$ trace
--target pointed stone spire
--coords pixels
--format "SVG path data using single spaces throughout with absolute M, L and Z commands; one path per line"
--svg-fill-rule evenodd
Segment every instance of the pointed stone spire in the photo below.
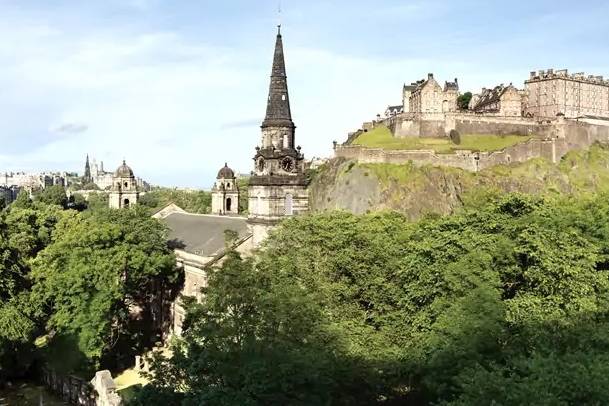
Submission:
M 84 179 L 86 183 L 90 182 L 92 178 L 91 175 L 89 157 L 87 153 L 86 160 L 84 174 Z
M 281 32 L 280 31 L 281 26 L 279 24 L 276 41 L 268 99 L 265 119 L 262 124 L 262 127 L 283 126 L 294 127 L 292 120 L 288 92 L 287 79 L 284 56 Z

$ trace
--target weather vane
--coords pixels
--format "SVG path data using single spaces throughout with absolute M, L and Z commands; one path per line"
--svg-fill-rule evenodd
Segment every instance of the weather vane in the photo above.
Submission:
M 281 5 L 281 0 L 279 0 L 278 3 L 278 10 L 277 8 L 278 16 L 278 27 L 280 30 L 281 26 L 281 10 L 282 12 Z

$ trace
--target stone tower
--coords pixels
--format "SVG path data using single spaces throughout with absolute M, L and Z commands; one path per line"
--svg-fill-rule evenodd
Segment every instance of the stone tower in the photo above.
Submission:
M 123 164 L 116 169 L 113 179 L 112 188 L 109 197 L 109 207 L 117 209 L 131 207 L 137 204 L 139 200 L 139 193 L 136 179 L 132 170 L 129 166 L 128 167 L 123 159 Z
M 84 184 L 91 183 L 92 181 L 91 171 L 90 166 L 89 157 L 87 153 L 85 167 L 84 171 L 83 182 Z
M 226 162 L 225 166 L 219 170 L 216 181 L 212 190 L 212 214 L 230 214 L 234 215 L 238 214 L 239 206 L 239 192 L 234 171 L 228 167 Z
M 308 211 L 308 197 L 303 155 L 300 151 L 300 147 L 295 147 L 295 126 L 292 120 L 289 99 L 282 39 L 279 25 L 277 35 L 265 118 L 261 126 L 261 145 L 256 148 L 257 152 L 254 157 L 254 168 L 249 185 L 249 213 L 248 222 L 252 230 L 254 244 L 259 245 L 266 237 L 269 230 L 285 217 Z

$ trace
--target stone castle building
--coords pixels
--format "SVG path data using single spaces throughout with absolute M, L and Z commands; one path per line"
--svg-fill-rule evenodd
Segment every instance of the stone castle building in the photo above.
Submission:
M 224 167 L 220 169 L 217 175 L 217 179 L 212 189 L 212 214 L 226 215 L 235 215 L 239 214 L 239 191 L 235 174 L 233 170 L 228 167 L 226 162 Z
M 526 93 L 526 100 L 525 115 L 533 117 L 555 117 L 560 114 L 568 118 L 573 118 L 585 116 L 609 117 L 609 81 L 600 76 L 586 75 L 582 73 L 569 74 L 566 69 L 554 71 L 552 68 L 545 71 L 531 72 L 529 79 L 525 81 Z
M 305 174 L 304 157 L 300 149 L 295 143 L 295 125 L 292 121 L 281 32 L 279 27 L 277 35 L 265 118 L 261 126 L 261 145 L 257 147 L 254 159 L 254 170 L 249 183 L 249 212 L 248 223 L 252 230 L 254 244 L 257 245 L 266 238 L 269 229 L 275 226 L 284 217 L 306 212 L 308 208 L 307 180 Z
M 137 204 L 139 200 L 139 190 L 135 176 L 131 168 L 130 168 L 123 159 L 122 165 L 118 167 L 114 174 L 112 188 L 109 195 L 109 207 L 117 209 L 125 208 L 129 208 Z
M 434 78 L 433 73 L 429 73 L 427 80 L 420 80 L 409 85 L 404 85 L 402 95 L 403 105 L 402 112 L 426 115 L 440 115 L 444 113 L 453 112 L 457 111 L 457 99 L 459 95 L 459 88 L 457 79 L 455 78 L 454 82 L 446 82 L 442 88 Z
M 476 113 L 489 114 L 514 117 L 522 116 L 523 112 L 523 98 L 519 90 L 510 83 L 509 86 L 499 85 L 491 89 L 483 88 L 481 93 L 473 95 L 468 107 L 469 110 Z

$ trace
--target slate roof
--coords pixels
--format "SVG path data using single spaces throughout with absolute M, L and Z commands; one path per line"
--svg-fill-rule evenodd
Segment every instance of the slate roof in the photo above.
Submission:
M 507 86 L 501 85 L 496 86 L 492 89 L 485 89 L 480 95 L 478 102 L 474 107 L 474 109 L 480 109 L 490 104 L 499 102 L 504 93 L 511 87 L 513 87 L 511 84 Z
M 278 126 L 283 126 L 294 127 L 291 115 L 290 105 L 288 92 L 287 79 L 282 39 L 279 26 L 276 40 L 272 70 L 265 118 L 262 124 L 263 127 Z
M 236 217 L 205 215 L 201 215 L 186 213 L 173 213 L 161 220 L 167 224 L 170 230 L 169 238 L 175 248 L 183 250 L 190 253 L 202 256 L 213 256 L 221 252 L 225 246 L 225 241 L 224 230 L 230 230 L 237 232 L 240 238 L 246 237 L 249 233 L 245 218 L 241 217 Z

